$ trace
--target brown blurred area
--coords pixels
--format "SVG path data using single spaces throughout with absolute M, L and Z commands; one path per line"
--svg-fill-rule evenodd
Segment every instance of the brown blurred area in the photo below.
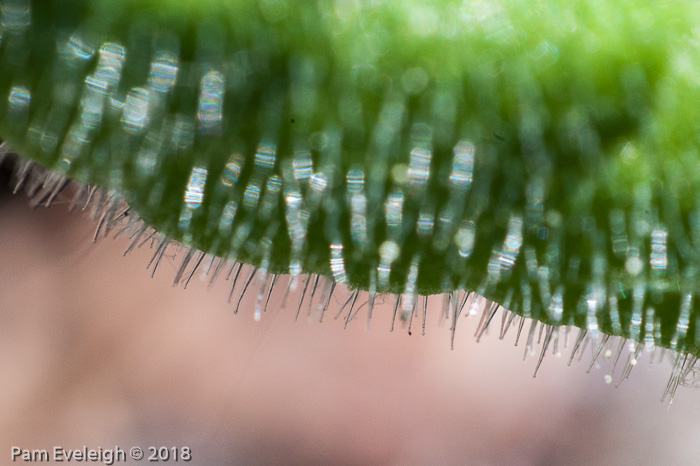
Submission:
M 536 379 L 532 378 L 535 358 L 522 363 L 523 347 L 513 347 L 513 332 L 500 342 L 495 331 L 477 344 L 472 336 L 477 323 L 474 317 L 460 319 L 454 351 L 450 349 L 449 328 L 439 326 L 439 299 L 433 298 L 425 337 L 400 328 L 390 334 L 390 305 L 375 309 L 370 331 L 365 328 L 365 312 L 344 331 L 342 322 L 327 318 L 325 323 L 292 322 L 297 296 L 290 296 L 288 309 L 278 310 L 286 279 L 281 281 L 268 311 L 259 323 L 253 320 L 254 292 L 246 296 L 238 316 L 227 302 L 228 282 L 222 280 L 208 292 L 206 283 L 193 280 L 187 290 L 170 286 L 177 263 L 167 259 L 152 280 L 146 266 L 152 252 L 145 248 L 122 258 L 127 238 L 91 242 L 94 225 L 83 213 L 69 213 L 64 201 L 48 209 L 31 209 L 24 195 L 10 196 L 5 168 L 0 196 L 0 455 L 0 464 L 9 464 L 12 445 L 26 449 L 79 448 L 183 447 L 192 448 L 192 465 L 516 465 L 700 465 L 700 391 L 680 388 L 671 410 L 659 401 L 671 369 L 667 362 L 650 369 L 646 358 L 617 390 L 603 381 L 604 369 L 585 373 L 590 354 L 567 368 L 568 350 L 560 359 L 548 353 Z

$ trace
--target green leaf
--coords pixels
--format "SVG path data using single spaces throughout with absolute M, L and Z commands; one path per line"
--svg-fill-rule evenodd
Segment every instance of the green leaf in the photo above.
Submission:
M 372 292 L 426 294 L 472 290 L 519 314 L 551 324 L 568 324 L 699 355 L 698 270 L 700 243 L 700 160 L 698 149 L 700 55 L 697 36 L 698 10 L 679 0 L 650 5 L 640 1 L 368 1 L 293 2 L 288 0 L 222 1 L 0 0 L 0 135 L 22 155 L 83 182 L 119 191 L 144 221 L 166 235 L 209 253 L 253 264 L 274 273 L 318 273 Z

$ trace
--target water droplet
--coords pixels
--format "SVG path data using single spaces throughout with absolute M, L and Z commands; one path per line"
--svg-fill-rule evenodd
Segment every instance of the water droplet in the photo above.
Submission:
M 385 202 L 385 213 L 388 235 L 394 237 L 396 237 L 400 231 L 403 220 L 403 206 L 405 198 L 403 192 L 399 190 L 394 190 L 389 193 Z
M 171 52 L 163 51 L 165 52 L 157 52 L 150 68 L 148 82 L 150 87 L 156 91 L 165 93 L 169 91 L 175 86 L 179 67 L 178 58 Z
M 276 159 L 276 145 L 273 143 L 264 141 L 259 144 L 255 155 L 254 162 L 256 169 L 260 169 L 264 173 L 274 170 Z
M 485 37 L 495 42 L 508 43 L 513 41 L 517 36 L 516 30 L 508 17 L 507 13 L 503 6 L 499 3 L 486 0 L 466 0 L 461 3 L 460 9 L 461 15 L 464 26 L 467 30 L 478 31 Z
M 417 253 L 412 259 L 404 290 L 403 309 L 403 313 L 406 317 L 413 310 L 415 303 L 417 293 L 416 292 L 416 286 L 419 268 L 420 257 Z
M 361 170 L 356 168 L 348 171 L 346 175 L 346 182 L 348 194 L 348 198 L 352 198 L 352 195 L 362 193 L 364 189 L 364 172 Z
M 149 100 L 149 90 L 142 88 L 134 88 L 128 93 L 121 121 L 126 131 L 133 133 L 139 132 L 145 128 L 148 122 Z
M 618 334 L 622 331 L 622 327 L 619 314 L 618 301 L 617 297 L 614 293 L 609 293 L 608 300 L 608 304 L 611 322 L 612 327 L 614 333 Z
M 645 286 L 643 282 L 636 284 L 633 291 L 632 316 L 631 316 L 629 328 L 630 328 L 630 339 L 634 342 L 639 342 L 640 338 L 642 319 L 642 307 L 644 302 L 645 290 Z
M 27 29 L 31 23 L 31 9 L 29 0 L 3 0 L 0 4 L 0 26 L 4 29 L 11 33 L 18 33 Z
M 318 194 L 322 194 L 328 186 L 328 176 L 323 173 L 314 173 L 311 177 L 309 181 L 309 185 L 312 191 Z
M 288 233 L 292 248 L 291 254 L 290 271 L 291 275 L 298 275 L 301 271 L 301 254 L 305 241 L 309 222 L 310 214 L 305 207 L 304 198 L 298 188 L 286 188 L 284 195 L 286 206 L 285 216 L 287 221 Z
M 613 253 L 616 255 L 621 256 L 627 253 L 628 245 L 628 240 L 626 232 L 625 215 L 623 211 L 618 209 L 614 209 L 609 213 L 610 220 L 611 240 Z
M 522 245 L 523 241 L 522 231 L 523 223 L 522 217 L 518 215 L 512 215 L 509 221 L 508 226 L 507 234 L 500 256 L 500 269 L 501 273 L 510 273 L 515 263 Z
M 95 53 L 94 47 L 77 34 L 73 34 L 65 44 L 59 45 L 59 53 L 62 55 L 66 55 L 70 57 L 76 58 L 79 60 L 86 61 L 92 58 Z
M 223 107 L 225 83 L 225 79 L 222 73 L 218 71 L 210 71 L 202 77 L 201 81 L 200 90 L 199 105 L 197 115 L 199 133 L 206 135 L 219 135 L 222 130 Z
M 310 178 L 313 172 L 313 164 L 310 152 L 303 151 L 305 152 L 297 152 L 294 154 L 292 162 L 293 166 L 293 175 L 295 180 L 302 183 L 307 182 Z
M 258 216 L 262 221 L 266 222 L 273 217 L 275 210 L 277 209 L 278 203 L 282 189 L 282 180 L 278 175 L 273 175 L 267 181 L 263 198 L 262 204 L 259 211 Z
M 475 151 L 475 147 L 470 141 L 460 141 L 453 149 L 454 154 L 451 172 L 449 178 L 449 184 L 451 188 L 460 191 L 467 191 L 470 187 L 473 180 L 473 175 Z
M 337 244 L 331 244 L 330 248 L 331 250 L 330 268 L 336 283 L 343 283 L 346 279 L 346 275 L 344 263 L 343 252 L 343 245 L 339 243 Z
M 627 258 L 625 262 L 625 271 L 632 276 L 636 276 L 640 274 L 643 270 L 644 266 L 643 262 L 639 256 L 639 251 L 635 248 L 629 248 Z
M 543 265 L 538 268 L 538 281 L 540 298 L 541 304 L 545 307 L 549 306 L 551 298 L 551 288 L 550 284 L 551 276 L 551 272 L 548 266 Z
M 430 175 L 430 165 L 432 156 L 432 152 L 426 148 L 416 147 L 410 152 L 410 160 L 408 168 L 406 172 L 408 192 L 412 195 L 417 196 L 422 196 L 426 188 Z
M 548 306 L 549 316 L 556 322 L 560 322 L 562 317 L 564 305 L 563 295 L 564 291 L 564 286 L 559 286 L 556 291 L 554 295 L 552 295 Z
M 432 233 L 434 225 L 434 215 L 431 211 L 421 210 L 419 213 L 418 219 L 416 225 L 416 230 L 420 238 L 429 238 Z
M 481 306 L 480 301 L 481 303 L 481 298 L 478 294 L 474 294 L 468 310 L 468 315 L 472 316 L 477 315 L 478 312 Z
M 425 90 L 429 82 L 429 76 L 422 68 L 418 67 L 410 68 L 403 73 L 401 77 L 401 85 L 408 94 L 419 94 Z
M 521 282 L 521 290 L 522 300 L 521 298 L 523 315 L 525 317 L 530 317 L 531 313 L 532 297 L 531 299 L 532 293 L 530 285 L 524 278 Z
M 476 225 L 474 221 L 470 220 L 464 220 L 457 233 L 455 236 L 455 241 L 460 257 L 465 258 L 469 257 L 473 251 L 474 247 Z
M 22 111 L 28 107 L 31 101 L 31 94 L 28 88 L 21 86 L 13 86 L 10 91 L 8 98 L 8 101 L 10 105 L 10 110 L 14 112 Z
M 245 162 L 245 158 L 241 154 L 235 153 L 230 156 L 228 161 L 224 167 L 221 177 L 221 183 L 228 188 L 235 186 L 239 179 Z
M 537 231 L 541 239 L 545 239 L 549 229 L 544 224 L 546 219 L 549 226 L 556 229 L 562 224 L 558 220 L 562 217 L 556 210 L 550 209 L 547 213 L 547 218 L 545 219 L 544 209 L 545 191 L 545 181 L 542 176 L 537 176 L 526 184 L 526 196 L 527 200 L 525 216 L 525 222 L 528 232 Z
M 218 229 L 222 236 L 227 236 L 231 231 L 232 225 L 236 215 L 238 207 L 237 203 L 233 201 L 229 201 L 224 207 L 221 217 L 219 221 Z
M 199 167 L 194 167 L 192 171 L 189 179 L 184 197 L 186 207 L 192 209 L 197 207 L 202 204 L 204 196 L 204 191 L 206 180 L 208 173 L 206 169 Z
M 599 308 L 599 302 L 590 290 L 586 296 L 587 311 L 586 326 L 587 331 L 593 336 L 597 335 L 599 330 L 599 326 L 596 314 Z
M 99 128 L 101 124 L 104 108 L 104 98 L 98 93 L 88 91 L 81 101 L 80 123 L 87 132 L 90 132 Z
M 195 125 L 193 120 L 188 117 L 181 115 L 177 115 L 175 121 L 171 140 L 176 149 L 186 150 L 193 145 L 195 132 Z
M 685 293 L 682 298 L 681 303 L 681 307 L 675 332 L 671 342 L 671 349 L 676 350 L 678 345 L 679 340 L 684 339 L 689 328 L 689 321 L 693 295 L 689 293 Z
M 667 256 L 667 231 L 661 227 L 656 227 L 651 234 L 651 245 L 650 264 L 653 271 L 660 273 L 665 273 L 668 261 Z
M 377 270 L 378 272 L 378 285 L 380 290 L 385 290 L 388 288 L 391 269 L 391 265 L 399 256 L 400 252 L 400 248 L 398 244 L 392 241 L 385 241 L 380 246 L 379 250 L 380 262 Z
M 649 351 L 653 350 L 655 346 L 654 323 L 654 319 L 655 313 L 653 307 L 648 307 L 646 311 L 644 327 L 644 344 L 645 350 Z
M 548 68 L 556 63 L 559 59 L 560 53 L 557 47 L 548 41 L 544 41 L 539 44 L 531 51 L 530 56 L 534 61 L 536 68 L 541 69 Z
M 61 158 L 58 165 L 61 170 L 65 172 L 69 171 L 71 168 L 74 160 L 79 157 L 85 145 L 86 139 L 82 131 L 79 127 L 74 127 L 68 133 L 61 147 Z
M 103 95 L 107 95 L 108 91 L 116 86 L 120 82 L 123 65 L 126 58 L 126 49 L 122 45 L 111 42 L 106 42 L 99 48 L 99 60 L 95 72 L 86 78 L 86 85 L 91 89 Z

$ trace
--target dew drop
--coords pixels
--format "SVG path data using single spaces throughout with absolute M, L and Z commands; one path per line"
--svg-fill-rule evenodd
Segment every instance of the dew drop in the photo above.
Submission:
M 653 307 L 648 307 L 646 310 L 644 330 L 644 346 L 646 351 L 651 351 L 655 348 L 654 315 L 655 315 Z
M 350 203 L 351 207 L 351 237 L 355 243 L 361 246 L 366 246 L 367 242 L 367 200 L 364 194 L 356 194 L 352 196 Z
M 139 132 L 145 128 L 148 122 L 149 100 L 149 90 L 142 88 L 134 88 L 128 93 L 121 121 L 127 132 L 134 133 Z
M 644 267 L 644 263 L 638 255 L 637 249 L 630 248 L 630 253 L 627 258 L 625 262 L 625 271 L 629 274 L 633 276 L 637 276 L 642 272 Z
M 430 166 L 432 155 L 431 151 L 422 147 L 415 147 L 411 152 L 409 165 L 406 172 L 407 180 L 408 192 L 415 196 L 422 196 L 425 190 L 430 176 Z
M 612 328 L 614 333 L 619 334 L 622 330 L 618 306 L 618 301 L 617 297 L 614 293 L 610 293 L 608 297 L 608 304 Z
M 165 51 L 156 53 L 149 72 L 148 85 L 155 90 L 164 93 L 170 91 L 175 85 L 177 81 L 177 77 L 179 66 L 178 59 L 173 53 Z
M 407 315 L 414 309 L 417 294 L 416 287 L 419 269 L 420 257 L 417 253 L 412 259 L 404 291 L 405 298 L 403 301 L 403 314 Z
M 255 154 L 254 161 L 256 169 L 260 169 L 263 173 L 272 171 L 274 168 L 276 160 L 276 144 L 266 141 L 262 141 L 259 145 Z
M 294 179 L 298 182 L 304 183 L 309 180 L 313 172 L 313 164 L 310 152 L 302 151 L 304 152 L 298 152 L 294 154 L 292 162 Z
M 21 86 L 13 86 L 10 91 L 8 101 L 11 106 L 15 108 L 21 108 L 26 107 L 30 104 L 31 100 L 31 94 L 28 88 Z
M 176 149 L 185 150 L 189 148 L 193 145 L 196 125 L 195 126 L 194 121 L 189 118 L 182 115 L 178 115 L 175 120 L 172 136 L 171 140 Z
M 199 167 L 194 167 L 192 171 L 189 179 L 184 197 L 186 207 L 192 209 L 197 207 L 202 204 L 204 196 L 204 191 L 207 175 L 208 173 L 206 169 Z
M 643 282 L 636 284 L 633 291 L 632 314 L 630 321 L 630 339 L 634 342 L 639 342 L 641 330 L 642 318 L 642 308 L 644 300 L 645 290 L 645 286 Z
M 675 332 L 672 338 L 671 345 L 671 350 L 676 350 L 678 345 L 679 340 L 684 339 L 686 336 L 689 326 L 690 313 L 693 295 L 689 293 L 683 295 L 681 302 L 681 307 Z
M 665 273 L 668 264 L 667 253 L 667 234 L 666 230 L 660 227 L 656 227 L 651 234 L 651 244 L 650 265 L 653 271 L 660 273 Z
M 75 58 L 82 61 L 86 61 L 92 58 L 95 53 L 94 47 L 87 42 L 84 38 L 77 34 L 73 34 L 65 44 L 59 45 L 59 52 L 60 54 Z
M 315 173 L 310 177 L 309 184 L 312 191 L 319 195 L 325 191 L 328 186 L 328 176 L 324 173 Z
M 399 190 L 394 190 L 389 193 L 385 202 L 385 213 L 388 235 L 395 238 L 400 232 L 403 221 L 403 207 L 405 198 L 403 192 Z
M 473 253 L 476 231 L 476 224 L 474 221 L 465 219 L 457 232 L 455 236 L 455 241 L 460 257 L 467 258 Z
M 564 290 L 563 286 L 559 286 L 556 291 L 552 296 L 548 307 L 549 315 L 555 322 L 560 322 L 562 317 L 563 312 L 564 304 L 563 296 Z
M 126 48 L 118 43 L 106 42 L 99 48 L 99 61 L 95 72 L 86 79 L 86 84 L 93 89 L 98 90 L 101 94 L 106 95 L 107 91 L 115 87 L 120 81 L 124 62 L 126 58 Z
M 348 171 L 346 175 L 346 182 L 348 194 L 348 197 L 352 197 L 352 195 L 362 193 L 364 189 L 364 172 L 357 168 Z
M 29 0 L 5 0 L 0 3 L 0 26 L 4 29 L 11 33 L 18 33 L 27 29 L 31 23 L 31 9 Z
M 265 188 L 265 193 L 262 198 L 262 202 L 258 216 L 262 221 L 267 222 L 274 214 L 277 208 L 280 197 L 280 194 L 282 190 L 282 179 L 276 175 L 272 175 L 267 181 Z
M 429 77 L 425 70 L 419 67 L 410 68 L 404 72 L 401 78 L 401 84 L 405 91 L 410 94 L 419 94 L 425 90 L 429 82 Z
M 340 243 L 330 245 L 331 253 L 330 266 L 333 277 L 336 283 L 343 283 L 346 279 L 346 273 L 344 264 L 343 251 L 343 245 Z
M 507 234 L 500 256 L 500 269 L 501 273 L 509 273 L 514 266 L 523 242 L 522 230 L 523 224 L 522 216 L 517 215 L 512 215 L 509 221 Z
M 418 219 L 416 223 L 416 230 L 420 238 L 429 238 L 432 233 L 434 225 L 434 216 L 432 212 L 424 210 L 421 210 L 419 213 Z
M 381 244 L 379 250 L 380 262 L 377 270 L 378 274 L 378 283 L 380 291 L 388 288 L 390 272 L 391 272 L 391 264 L 399 257 L 400 249 L 397 243 L 390 241 L 386 241 Z
M 219 221 L 218 229 L 222 236 L 228 236 L 231 231 L 232 225 L 236 215 L 238 207 L 237 203 L 233 201 L 228 201 L 224 208 Z
M 223 74 L 218 71 L 210 71 L 202 77 L 200 87 L 200 95 L 197 116 L 199 132 L 204 135 L 221 135 L 222 127 L 225 80 Z
M 449 184 L 451 188 L 460 191 L 467 191 L 470 187 L 473 180 L 474 159 L 476 150 L 474 145 L 468 141 L 461 141 L 453 148 L 454 153 L 451 172 L 449 178 Z
M 257 180 L 251 180 L 248 185 L 247 185 L 243 194 L 243 203 L 244 208 L 250 211 L 254 210 L 257 206 L 261 196 L 262 188 Z
M 610 213 L 610 218 L 611 240 L 613 253 L 618 256 L 622 256 L 627 253 L 628 245 L 628 240 L 625 225 L 625 217 L 624 212 L 618 209 L 613 209 Z
M 480 296 L 475 294 L 469 306 L 468 311 L 468 315 L 472 316 L 477 315 L 478 312 L 481 306 L 481 300 Z
M 589 333 L 594 336 L 599 332 L 599 327 L 596 315 L 598 308 L 598 302 L 596 298 L 589 292 L 586 297 L 587 311 L 586 328 Z
M 228 188 L 235 186 L 239 179 L 246 159 L 240 154 L 236 153 L 230 156 L 228 161 L 224 167 L 221 177 L 221 183 Z

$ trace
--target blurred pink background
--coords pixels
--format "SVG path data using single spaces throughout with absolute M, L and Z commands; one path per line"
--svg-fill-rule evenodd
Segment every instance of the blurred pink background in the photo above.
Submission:
M 584 373 L 591 353 L 567 368 L 568 350 L 559 358 L 548 354 L 536 379 L 532 379 L 535 358 L 522 362 L 523 346 L 513 347 L 514 332 L 500 342 L 494 332 L 477 344 L 473 339 L 477 318 L 461 318 L 454 350 L 450 350 L 449 329 L 439 325 L 439 308 L 429 309 L 426 337 L 400 329 L 390 334 L 390 306 L 375 309 L 370 331 L 365 328 L 365 312 L 346 329 L 329 314 L 324 323 L 293 322 L 294 306 L 278 312 L 281 288 L 260 323 L 253 320 L 254 292 L 247 296 L 238 316 L 227 302 L 228 283 L 222 280 L 209 291 L 204 283 L 194 279 L 187 290 L 170 286 L 178 262 L 165 260 L 153 280 L 145 267 L 152 253 L 145 248 L 122 258 L 127 238 L 90 243 L 95 225 L 83 214 L 68 212 L 66 205 L 31 210 L 24 195 L 9 196 L 4 186 L 0 199 L 0 452 L 1 464 L 9 464 L 12 445 L 27 449 L 78 448 L 184 447 L 192 448 L 192 465 L 517 465 L 700 465 L 700 390 L 680 388 L 670 411 L 660 399 L 672 367 L 667 362 L 650 370 L 646 357 L 618 389 L 604 382 L 605 369 Z

